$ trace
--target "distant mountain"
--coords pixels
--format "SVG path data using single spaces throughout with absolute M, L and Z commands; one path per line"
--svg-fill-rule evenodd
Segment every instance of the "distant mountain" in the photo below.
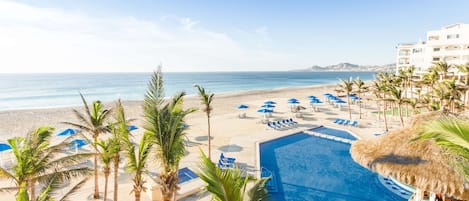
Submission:
M 294 70 L 292 71 L 303 72 L 315 72 L 322 71 L 320 72 L 329 71 L 395 71 L 396 67 L 396 65 L 395 64 L 375 65 L 360 65 L 348 63 L 338 63 L 340 64 L 325 66 L 321 66 L 315 65 L 311 67 L 304 69 L 300 69 Z

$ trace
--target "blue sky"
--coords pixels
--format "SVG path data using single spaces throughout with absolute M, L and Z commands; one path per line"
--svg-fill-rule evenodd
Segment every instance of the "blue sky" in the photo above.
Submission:
M 427 31 L 438 29 L 446 25 L 460 22 L 469 23 L 468 1 L 404 1 L 325 1 L 251 1 L 247 0 L 229 1 L 162 1 L 148 0 L 142 1 L 50 0 L 8 1 L 0 0 L 0 45 L 0 54 L 8 58 L 0 60 L 0 72 L 63 72 L 150 71 L 162 62 L 165 71 L 232 71 L 283 70 L 305 68 L 314 65 L 327 65 L 345 62 L 360 64 L 385 64 L 395 62 L 395 47 L 397 43 L 424 40 Z

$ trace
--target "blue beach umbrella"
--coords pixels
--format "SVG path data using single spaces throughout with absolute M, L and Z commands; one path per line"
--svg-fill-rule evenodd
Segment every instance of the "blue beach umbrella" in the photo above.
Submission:
M 289 102 L 287 103 L 292 104 L 299 104 L 300 102 L 299 101 L 295 99 L 296 100 L 291 99 L 287 101 Z
M 131 125 L 126 128 L 130 131 L 133 131 L 138 129 L 138 127 L 134 125 Z
M 265 109 L 261 109 L 257 110 L 257 112 L 262 113 L 272 113 L 273 111 L 274 110 L 267 109 L 263 108 Z
M 262 105 L 261 108 L 275 108 L 276 106 L 275 105 L 265 104 L 266 105 Z
M 294 98 L 291 98 L 287 101 L 291 102 L 289 101 L 298 101 L 298 99 Z
M 242 105 L 238 105 L 237 108 L 238 109 L 245 109 L 249 107 L 246 105 L 240 104 Z
M 319 103 L 323 103 L 321 101 L 317 99 L 314 99 L 309 102 L 311 103 L 318 104 Z
M 11 150 L 12 149 L 11 146 L 5 143 L 0 143 L 0 152 L 7 151 L 7 150 Z
M 88 142 L 82 139 L 75 139 L 71 141 L 70 144 L 70 148 L 75 148 L 76 152 L 78 152 L 78 149 L 88 144 Z
M 5 151 L 10 150 L 12 149 L 10 145 L 4 143 L 0 143 L 0 153 L 4 154 L 2 153 Z M 2 157 L 0 159 L 0 166 L 4 167 L 3 166 L 3 154 Z
M 336 103 L 341 104 L 346 103 L 346 102 L 340 99 L 339 99 L 335 101 Z
M 268 113 L 272 113 L 274 111 L 269 109 L 263 108 L 265 109 L 261 109 L 257 110 L 257 112 L 262 113 L 264 114 L 264 118 L 266 118 L 266 114 Z
M 77 130 L 69 128 L 68 128 L 63 131 L 57 134 L 56 136 L 64 136 L 73 135 L 77 133 Z
M 326 93 L 322 95 L 326 96 L 332 96 L 332 94 L 328 93 Z
M 276 102 L 270 101 L 270 100 L 263 103 L 266 104 L 271 105 L 276 104 Z
M 317 99 L 317 97 L 315 96 L 311 96 L 313 95 L 306 97 L 309 99 Z

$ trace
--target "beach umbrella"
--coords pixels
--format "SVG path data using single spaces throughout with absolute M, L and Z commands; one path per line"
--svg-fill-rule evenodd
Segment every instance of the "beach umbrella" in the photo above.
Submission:
M 297 100 L 288 100 L 288 103 L 291 104 L 298 104 L 301 103 Z
M 313 99 L 309 102 L 315 104 L 322 103 L 319 99 Z
M 261 108 L 274 108 L 277 106 L 273 105 L 265 104 L 266 105 L 262 105 Z
M 242 105 L 238 105 L 237 108 L 238 109 L 245 109 L 249 107 L 246 105 L 240 104 Z M 246 116 L 245 113 L 241 113 L 243 114 L 239 114 L 238 117 L 240 118 L 244 118 Z
M 270 101 L 270 100 L 263 103 L 265 104 L 270 104 L 268 105 L 276 104 L 276 102 Z
M 0 152 L 2 155 L 2 157 L 0 159 L 0 164 L 3 168 L 3 152 L 7 151 L 12 149 L 10 145 L 4 143 L 0 143 Z
M 68 128 L 63 131 L 55 135 L 58 136 L 67 136 L 76 134 L 78 131 L 79 130 L 71 129 L 72 128 Z
M 7 151 L 7 150 L 11 150 L 12 149 L 11 146 L 5 143 L 0 143 L 0 152 Z
M 238 109 L 245 109 L 249 107 L 246 105 L 240 104 L 242 105 L 238 105 L 237 108 Z
M 299 100 L 295 98 L 291 98 L 287 101 L 297 101 Z
M 338 99 L 334 101 L 337 103 L 340 104 L 346 103 L 346 102 L 340 99 Z
M 317 97 L 315 96 L 311 96 L 313 95 L 306 97 L 309 99 L 317 99 Z
M 263 108 L 265 109 L 261 109 L 257 110 L 257 112 L 262 113 L 264 114 L 264 118 L 266 118 L 266 114 L 268 113 L 272 113 L 274 111 L 269 109 Z
M 70 148 L 75 148 L 75 152 L 77 153 L 79 148 L 80 148 L 88 144 L 89 143 L 85 140 L 81 139 L 75 139 L 71 141 L 70 144 Z
M 272 113 L 273 111 L 274 110 L 267 109 L 263 108 L 265 109 L 261 109 L 257 110 L 257 112 L 262 113 Z
M 133 131 L 138 129 L 138 127 L 134 125 L 131 125 L 126 128 L 130 131 Z

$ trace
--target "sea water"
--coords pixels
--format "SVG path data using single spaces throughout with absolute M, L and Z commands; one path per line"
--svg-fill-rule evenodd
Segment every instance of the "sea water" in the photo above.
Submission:
M 152 73 L 77 73 L 61 74 L 56 73 L 52 74 L 0 74 L 0 110 L 39 108 L 80 105 L 81 101 L 79 93 L 84 94 L 87 100 L 113 101 L 119 98 L 126 100 L 142 100 Z M 196 94 L 193 84 L 198 84 L 215 93 L 247 90 L 270 89 L 297 86 L 307 86 L 339 83 L 339 78 L 348 79 L 351 75 L 354 79 L 358 76 L 363 80 L 370 80 L 374 78 L 375 72 L 211 72 L 171 73 L 163 73 L 164 79 L 165 96 L 170 96 L 179 91 L 184 91 L 188 94 Z

